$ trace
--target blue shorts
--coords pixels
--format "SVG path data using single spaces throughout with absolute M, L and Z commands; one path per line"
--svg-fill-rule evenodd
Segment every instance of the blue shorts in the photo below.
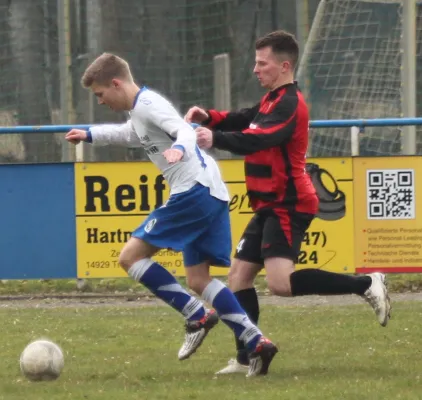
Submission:
M 159 248 L 165 248 L 183 252 L 184 263 L 186 267 L 196 265 L 208 260 L 214 266 L 230 266 L 230 259 L 232 243 L 228 203 L 211 196 L 209 188 L 197 184 L 188 191 L 170 196 L 169 200 L 161 207 L 153 211 L 143 223 L 132 233 L 133 237 L 141 239 L 149 244 Z

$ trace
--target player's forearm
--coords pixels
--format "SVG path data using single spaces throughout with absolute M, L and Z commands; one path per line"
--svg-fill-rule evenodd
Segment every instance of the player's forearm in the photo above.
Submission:
M 213 147 L 218 149 L 223 150 L 229 151 L 235 154 L 243 155 L 247 155 L 256 152 L 256 141 L 252 139 L 253 140 L 245 140 L 245 135 L 240 132 L 231 132 L 213 131 Z
M 192 127 L 187 124 L 185 124 L 177 128 L 179 129 L 172 135 L 176 139 L 171 148 L 176 148 L 183 151 L 186 158 L 190 158 L 195 153 L 196 143 L 196 134 Z
M 236 112 L 218 111 L 212 109 L 207 111 L 209 118 L 203 124 L 203 125 L 216 130 L 225 131 L 240 131 L 246 129 L 249 125 L 256 115 L 259 109 L 259 105 L 253 106 L 255 107 L 242 109 Z
M 128 123 L 120 125 L 100 125 L 91 127 L 87 133 L 87 142 L 91 143 L 96 146 L 115 145 L 125 146 L 130 147 L 139 147 L 140 145 L 139 139 L 136 134 L 132 129 L 130 121 Z
M 255 129 L 253 134 L 247 131 L 243 132 L 229 132 L 213 131 L 213 147 L 223 150 L 226 150 L 236 154 L 245 155 L 251 154 L 274 147 L 279 146 L 291 138 L 294 131 L 294 124 L 290 124 L 272 133 L 265 133 L 265 129 Z

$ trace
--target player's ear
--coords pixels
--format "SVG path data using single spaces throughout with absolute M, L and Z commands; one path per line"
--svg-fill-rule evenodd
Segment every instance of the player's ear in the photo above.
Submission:
M 114 77 L 111 81 L 111 86 L 115 88 L 117 88 L 121 86 L 121 81 L 119 79 L 115 78 Z
M 290 69 L 291 67 L 291 63 L 288 61 L 283 61 L 282 63 L 282 67 L 284 71 L 286 71 Z

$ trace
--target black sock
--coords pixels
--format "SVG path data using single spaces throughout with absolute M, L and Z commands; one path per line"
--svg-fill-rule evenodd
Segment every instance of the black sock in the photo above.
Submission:
M 316 269 L 304 269 L 293 272 L 290 277 L 292 296 L 310 295 L 314 294 L 321 295 L 352 294 L 363 295 L 366 290 L 370 287 L 372 280 L 370 276 L 352 276 L 338 273 L 334 273 Z
M 259 317 L 259 306 L 258 297 L 255 288 L 250 288 L 241 290 L 234 293 L 239 303 L 245 311 L 251 321 L 256 325 L 257 325 Z M 248 353 L 243 341 L 242 341 L 235 337 L 236 342 L 237 354 L 237 360 L 240 364 L 247 365 L 249 364 Z

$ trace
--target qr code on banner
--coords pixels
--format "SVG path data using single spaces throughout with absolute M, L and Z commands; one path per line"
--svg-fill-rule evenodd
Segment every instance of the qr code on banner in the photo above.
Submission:
M 367 170 L 367 215 L 368 219 L 415 219 L 415 198 L 414 173 L 414 169 L 386 169 L 384 170 Z

